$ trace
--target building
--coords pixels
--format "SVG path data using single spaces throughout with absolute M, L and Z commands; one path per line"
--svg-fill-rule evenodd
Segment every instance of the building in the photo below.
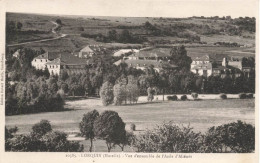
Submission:
M 80 50 L 78 57 L 81 58 L 90 58 L 94 55 L 104 54 L 107 49 L 100 45 L 89 45 Z
M 222 55 L 222 61 L 220 61 L 220 56 L 216 57 L 216 55 L 212 57 L 208 56 L 210 55 L 205 55 L 205 56 L 193 58 L 193 60 L 191 64 L 191 71 L 196 74 L 207 77 L 212 75 L 215 76 L 220 76 L 223 78 L 228 75 L 232 75 L 235 77 L 239 77 L 243 74 L 248 77 L 250 73 L 252 68 L 250 67 L 243 67 L 242 60 L 242 58 L 240 57 L 231 56 L 231 57 L 224 56 L 224 58 Z
M 88 60 L 83 58 L 79 58 L 69 53 L 48 53 L 48 52 L 41 55 L 40 55 L 33 59 L 32 64 L 36 69 L 40 69 L 43 70 L 46 68 L 47 68 L 50 74 L 53 75 L 59 75 L 64 71 L 66 71 L 69 75 L 72 74 L 82 73 L 86 71 L 86 66 L 90 65 L 89 64 Z
M 192 72 L 201 76 L 203 76 L 207 77 L 211 75 L 212 75 L 212 71 L 213 65 L 212 67 L 213 59 L 211 58 L 207 55 L 205 55 L 205 56 L 193 58 L 192 61 L 191 66 L 191 70 Z
M 31 63 L 33 67 L 34 67 L 38 70 L 44 70 L 46 67 L 46 63 L 55 59 L 59 57 L 59 54 L 55 53 L 51 53 L 47 52 L 45 53 L 40 55 L 34 58 Z
M 13 57 L 18 58 L 20 55 L 20 50 L 22 49 L 18 49 L 14 54 L 13 52 Z
M 123 59 L 116 62 L 114 64 L 118 65 L 121 63 L 125 63 L 129 66 L 127 67 L 132 67 L 138 69 L 144 70 L 151 66 L 158 72 L 159 72 L 163 69 L 173 69 L 177 67 L 178 66 L 169 63 L 171 57 L 170 56 L 170 49 L 160 48 L 145 48 L 147 49 L 143 49 L 136 53 L 134 53 L 128 56 L 125 56 Z
M 136 53 L 140 51 L 137 49 L 121 49 L 117 51 L 113 54 L 113 56 L 118 57 L 119 57 L 127 53 L 131 53 L 129 52 L 134 53 Z

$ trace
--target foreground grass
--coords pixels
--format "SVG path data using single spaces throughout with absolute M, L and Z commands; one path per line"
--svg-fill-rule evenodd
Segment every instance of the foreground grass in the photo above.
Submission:
M 18 134 L 30 132 L 32 125 L 38 122 L 42 119 L 46 119 L 50 121 L 54 130 L 64 131 L 70 135 L 74 135 L 79 132 L 79 124 L 84 114 L 94 109 L 98 110 L 100 112 L 107 110 L 113 110 L 119 113 L 126 125 L 126 129 L 129 130 L 131 122 L 132 123 L 136 124 L 136 130 L 135 135 L 147 128 L 150 129 L 164 122 L 172 121 L 178 124 L 190 125 L 196 131 L 205 132 L 210 127 L 241 120 L 254 125 L 255 117 L 255 99 L 242 99 L 212 100 L 190 101 L 167 101 L 163 102 L 161 101 L 150 103 L 141 103 L 133 105 L 115 106 L 111 105 L 106 107 L 103 107 L 99 99 L 84 99 L 82 100 L 70 101 L 66 102 L 66 107 L 73 110 L 61 112 L 52 112 L 32 114 L 25 115 L 7 116 L 6 119 L 6 126 L 9 127 L 17 126 L 19 129 Z M 107 151 L 105 142 L 101 140 L 95 140 L 95 144 L 94 151 L 104 152 Z M 83 143 L 86 151 L 88 151 L 89 145 L 89 141 L 85 140 L 81 141 L 82 145 Z M 120 148 L 117 147 L 111 151 L 119 152 Z M 126 147 L 125 151 L 131 152 L 132 148 Z

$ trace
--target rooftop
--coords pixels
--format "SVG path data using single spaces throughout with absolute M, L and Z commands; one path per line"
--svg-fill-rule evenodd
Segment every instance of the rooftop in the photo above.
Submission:
M 143 49 L 138 52 L 131 55 L 131 56 L 142 57 L 170 57 L 170 50 L 172 49 L 168 48 L 146 48 L 148 49 Z
M 56 58 L 52 61 L 45 63 L 48 65 L 83 65 L 88 64 L 88 60 L 83 58 L 79 58 L 69 53 L 59 53 L 58 57 Z
M 114 64 L 119 65 L 121 63 L 125 63 L 129 66 L 136 67 L 148 67 L 152 65 L 153 66 L 155 67 L 153 68 L 175 68 L 178 66 L 169 63 L 167 62 L 162 61 L 150 60 L 121 60 L 123 61 L 118 61 Z

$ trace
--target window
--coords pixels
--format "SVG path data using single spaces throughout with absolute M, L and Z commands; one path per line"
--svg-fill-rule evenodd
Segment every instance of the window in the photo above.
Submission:
M 42 63 L 42 60 L 41 61 Z

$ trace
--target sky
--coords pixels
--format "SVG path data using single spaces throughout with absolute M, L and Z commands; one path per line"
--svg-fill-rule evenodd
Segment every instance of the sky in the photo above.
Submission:
M 202 16 L 225 16 L 229 15 L 233 18 L 243 16 L 256 17 L 258 10 L 258 0 L 0 0 L 5 2 L 5 11 L 10 12 L 35 13 L 48 14 L 71 15 L 103 16 L 116 16 L 139 17 L 179 17 Z

